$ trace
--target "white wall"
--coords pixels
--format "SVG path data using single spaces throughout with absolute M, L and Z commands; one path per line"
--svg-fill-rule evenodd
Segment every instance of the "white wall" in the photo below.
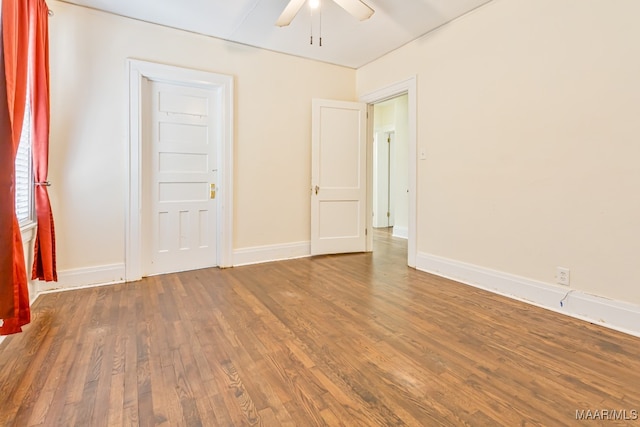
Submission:
M 557 265 L 571 269 L 571 289 L 640 305 L 640 199 L 637 195 L 640 172 L 640 41 L 640 3 L 636 0 L 497 0 L 358 70 L 358 94 L 368 93 L 416 74 L 418 87 L 418 151 L 426 149 L 427 159 L 418 161 L 418 250 L 421 254 L 552 285 Z
M 74 277 L 102 269 L 98 281 L 118 280 L 118 271 L 124 260 L 125 201 L 128 181 L 126 160 L 128 113 L 128 83 L 125 65 L 127 57 L 231 75 L 235 78 L 234 249 L 308 241 L 310 237 L 310 167 L 311 101 L 313 97 L 355 100 L 355 70 L 311 61 L 128 19 L 53 0 L 48 5 L 56 13 L 50 22 L 52 116 L 50 165 L 51 195 L 57 230 L 58 264 L 63 285 L 66 277 Z

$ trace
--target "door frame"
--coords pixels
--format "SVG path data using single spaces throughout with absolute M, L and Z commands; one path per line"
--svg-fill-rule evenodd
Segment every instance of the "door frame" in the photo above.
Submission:
M 360 96 L 359 101 L 367 104 L 368 117 L 367 130 L 368 135 L 367 164 L 367 212 L 371 213 L 367 217 L 367 229 L 373 230 L 373 150 L 372 143 L 374 135 L 373 122 L 374 104 L 405 94 L 408 96 L 409 163 L 408 167 L 409 177 L 408 242 L 408 250 L 407 265 L 416 268 L 417 246 L 417 126 L 417 79 L 415 75 L 404 80 L 378 89 Z M 367 251 L 373 251 L 373 233 L 369 233 L 367 237 Z
M 377 130 L 373 129 L 373 157 L 372 161 L 375 160 L 375 153 L 378 148 L 376 145 L 377 141 L 379 144 L 379 136 L 384 135 L 389 135 L 393 134 L 395 138 L 395 127 L 392 125 L 386 125 Z M 392 191 L 391 180 L 393 175 L 391 169 L 393 163 L 391 158 L 393 152 L 390 145 L 388 147 L 388 187 L 387 196 L 388 206 L 387 211 L 391 212 L 391 207 Z M 372 209 L 373 214 L 372 221 L 372 228 L 375 218 L 375 202 L 376 196 L 375 191 L 372 191 Z M 372 164 L 372 179 L 374 178 L 374 175 L 380 166 L 374 162 Z M 387 226 L 390 227 L 388 224 L 390 223 L 391 217 L 387 217 Z M 372 189 L 375 189 L 375 180 L 372 180 Z M 375 122 L 375 116 L 373 121 Z
M 127 160 L 128 170 L 126 211 L 125 252 L 125 281 L 141 280 L 143 272 L 143 262 L 142 191 L 143 135 L 142 112 L 144 105 L 143 98 L 143 79 L 219 91 L 221 102 L 219 110 L 223 127 L 217 148 L 218 191 L 216 243 L 217 247 L 217 265 L 222 268 L 232 266 L 233 192 L 233 76 L 225 75 L 132 59 L 126 59 L 128 79 L 128 141 Z

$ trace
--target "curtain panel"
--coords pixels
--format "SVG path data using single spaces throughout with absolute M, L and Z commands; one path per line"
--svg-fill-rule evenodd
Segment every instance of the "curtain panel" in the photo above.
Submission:
M 0 90 L 0 121 L 2 125 L 2 138 L 0 150 L 0 227 L 0 318 L 4 320 L 0 330 L 0 335 L 21 332 L 21 327 L 30 322 L 30 314 L 28 286 L 21 233 L 15 212 L 15 160 L 22 130 L 28 84 L 31 98 L 32 120 L 31 136 L 33 169 L 35 186 L 34 193 L 37 227 L 32 278 L 49 281 L 57 280 L 55 252 L 55 235 L 53 218 L 47 189 L 50 113 L 48 30 L 48 8 L 44 0 L 2 0 L 2 54 L 0 68 L 5 84 Z
M 32 279 L 38 279 L 48 281 L 57 281 L 55 250 L 55 233 L 53 217 L 48 192 L 48 184 L 47 179 L 48 169 L 50 111 L 49 57 L 48 42 L 48 8 L 44 0 L 29 0 L 30 6 L 30 25 L 31 31 L 30 46 L 31 72 L 30 76 L 32 119 L 32 145 L 34 178 L 35 184 L 34 194 L 37 219 L 37 231 L 34 252 L 34 262 L 32 272 Z
M 0 316 L 3 320 L 3 324 L 0 328 L 0 334 L 4 335 L 22 331 L 21 327 L 30 322 L 30 311 L 25 262 L 20 229 L 15 212 L 15 158 L 19 144 L 26 101 L 29 45 L 29 2 L 18 0 L 2 0 L 2 69 L 4 85 L 2 92 L 2 132 L 0 165 L 2 202 L 0 210 L 0 221 L 3 227 L 0 233 L 0 297 Z

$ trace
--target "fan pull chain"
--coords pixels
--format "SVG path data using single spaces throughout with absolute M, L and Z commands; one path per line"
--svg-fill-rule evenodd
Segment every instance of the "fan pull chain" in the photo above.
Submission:
M 309 10 L 310 16 L 310 45 L 313 45 L 313 10 L 310 6 Z
M 321 0 L 320 0 L 319 5 L 319 46 L 322 47 L 322 4 Z
M 322 47 L 322 0 L 317 0 L 316 4 L 312 6 L 312 1 L 309 2 L 310 20 L 310 44 L 313 45 L 313 27 L 314 13 L 314 9 L 318 9 L 319 23 L 319 46 Z

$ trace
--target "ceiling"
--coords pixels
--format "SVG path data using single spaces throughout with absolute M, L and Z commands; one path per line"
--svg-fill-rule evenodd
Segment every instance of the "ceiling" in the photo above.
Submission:
M 480 6 L 492 0 L 364 0 L 376 12 L 370 19 L 362 22 L 355 19 L 331 0 L 322 0 L 322 47 L 318 46 L 319 32 L 319 17 L 316 12 L 312 21 L 309 8 L 305 6 L 288 27 L 278 27 L 274 24 L 289 0 L 63 0 L 63 1 L 149 22 L 249 45 L 353 68 L 358 68 Z M 312 22 L 314 27 L 314 44 L 310 45 L 310 32 Z

